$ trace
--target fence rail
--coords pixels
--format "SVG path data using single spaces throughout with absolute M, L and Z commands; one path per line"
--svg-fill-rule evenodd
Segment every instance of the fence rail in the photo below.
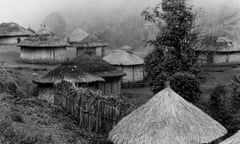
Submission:
M 114 96 L 105 96 L 98 92 L 92 91 L 88 89 L 78 88 L 73 88 L 72 84 L 68 82 L 63 82 L 56 85 L 55 88 L 55 104 L 61 106 L 75 118 L 79 122 L 79 126 L 84 129 L 90 132 L 94 132 L 100 134 L 107 134 L 118 121 L 124 116 L 130 112 L 131 106 L 130 104 L 124 102 L 120 97 Z

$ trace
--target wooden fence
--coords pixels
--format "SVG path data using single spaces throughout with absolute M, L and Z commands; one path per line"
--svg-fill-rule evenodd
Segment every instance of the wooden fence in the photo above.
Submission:
M 90 132 L 94 132 L 100 134 L 107 134 L 112 128 L 120 119 L 131 111 L 131 107 L 130 104 L 125 103 L 122 99 L 116 96 L 106 96 L 102 95 L 100 91 L 93 91 L 88 89 L 80 88 L 74 88 L 71 83 L 67 82 L 62 82 L 55 86 L 55 98 L 54 104 L 61 106 L 75 118 L 79 122 L 79 126 L 84 129 Z

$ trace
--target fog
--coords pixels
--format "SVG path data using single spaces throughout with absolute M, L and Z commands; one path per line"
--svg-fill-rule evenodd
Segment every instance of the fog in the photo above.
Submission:
M 117 45 L 120 45 L 124 43 L 129 44 L 135 45 L 139 44 L 143 37 L 142 31 L 137 30 L 144 25 L 144 21 L 140 14 L 143 9 L 149 6 L 154 6 L 161 1 L 159 0 L 1 0 L 0 9 L 0 22 L 16 22 L 26 27 L 30 27 L 37 30 L 44 21 L 49 14 L 53 12 L 57 12 L 61 14 L 66 22 L 68 32 L 72 30 L 77 27 L 80 27 L 86 30 L 91 31 L 96 31 L 102 34 L 105 33 L 109 33 L 108 40 Z M 205 23 L 215 25 L 218 21 L 219 17 L 223 16 L 224 17 L 230 15 L 235 12 L 238 12 L 240 8 L 240 0 L 190 0 L 190 2 L 194 7 L 194 11 L 199 13 L 200 15 L 197 20 L 198 24 Z M 236 13 L 237 17 L 240 15 L 240 13 Z
M 52 12 L 57 11 L 61 12 L 69 23 L 77 21 L 79 16 L 83 16 L 91 18 L 95 17 L 102 18 L 106 17 L 112 12 L 117 12 L 121 15 L 139 15 L 143 8 L 149 6 L 153 6 L 160 1 L 158 0 L 1 0 L 0 9 L 0 22 L 4 22 L 13 21 L 17 22 L 25 26 L 30 26 L 34 28 L 39 28 L 39 26 L 47 15 Z M 191 0 L 195 7 L 201 7 L 206 11 L 215 13 L 220 5 L 227 3 L 235 8 L 236 6 L 240 7 L 240 0 Z

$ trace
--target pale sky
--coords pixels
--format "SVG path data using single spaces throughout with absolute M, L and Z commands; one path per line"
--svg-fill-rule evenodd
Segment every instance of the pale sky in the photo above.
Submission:
M 0 0 L 0 23 L 5 22 L 16 22 L 26 27 L 30 26 L 36 29 L 42 22 L 48 14 L 55 11 L 60 11 L 64 16 L 66 12 L 66 15 L 71 17 L 71 13 L 75 15 L 80 12 L 86 12 L 86 15 L 91 12 L 92 14 L 96 13 L 97 14 L 101 11 L 108 10 L 108 8 L 113 8 L 111 9 L 117 8 L 120 6 L 128 6 L 129 10 L 135 2 L 138 9 L 143 9 L 143 7 L 153 5 L 161 0 Z M 218 5 L 224 2 L 233 3 L 235 7 L 237 4 L 240 8 L 240 0 L 191 0 L 199 6 L 208 7 L 206 8 L 213 9 Z M 77 17 L 72 17 L 75 18 Z

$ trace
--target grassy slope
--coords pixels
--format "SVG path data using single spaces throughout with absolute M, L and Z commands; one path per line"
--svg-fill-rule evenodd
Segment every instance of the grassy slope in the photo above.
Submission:
M 44 101 L 35 98 L 21 99 L 17 99 L 10 95 L 5 94 L 1 94 L 0 97 L 0 140 L 3 140 L 2 144 L 9 142 L 14 144 L 21 143 L 36 144 L 34 143 L 41 144 L 49 143 L 52 144 L 68 144 L 72 143 L 76 144 L 95 143 L 97 139 L 91 137 L 94 135 L 89 135 L 88 137 L 84 136 L 84 132 L 80 130 L 76 124 L 67 116 L 64 113 L 61 109 L 52 106 L 48 103 Z

